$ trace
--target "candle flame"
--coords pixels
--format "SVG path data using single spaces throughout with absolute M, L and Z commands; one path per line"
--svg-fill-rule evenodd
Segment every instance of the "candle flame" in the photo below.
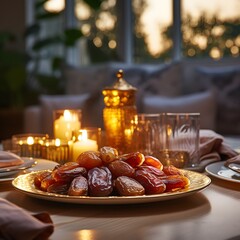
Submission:
M 88 139 L 88 137 L 87 130 L 81 130 L 80 132 L 82 133 L 78 136 L 78 140 L 80 141 L 84 141 Z
M 55 141 L 55 146 L 59 147 L 61 144 L 60 138 L 59 140 L 58 137 Z
M 69 110 L 64 110 L 63 116 L 65 121 L 78 121 L 78 115 L 77 114 L 72 112 Z M 68 127 L 70 126 L 71 127 L 68 123 L 69 126 Z
M 33 145 L 34 143 L 34 141 L 33 136 L 32 138 L 31 136 L 27 138 L 27 144 L 29 145 Z
M 66 121 L 70 121 L 71 119 L 71 114 L 69 110 L 64 110 L 64 115 L 63 113 L 64 118 Z

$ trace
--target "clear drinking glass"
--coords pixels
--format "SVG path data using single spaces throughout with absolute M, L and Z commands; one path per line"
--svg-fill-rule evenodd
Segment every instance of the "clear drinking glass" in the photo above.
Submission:
M 159 150 L 159 145 L 160 137 L 159 132 L 160 128 L 160 115 L 158 114 L 136 114 L 132 122 L 132 132 L 133 130 L 132 137 L 132 151 L 138 151 L 144 154 L 145 155 L 150 155 L 154 156 L 155 152 Z
M 199 166 L 199 139 L 200 117 L 200 113 L 166 113 L 164 114 L 160 114 L 160 125 L 161 131 L 160 136 L 160 150 L 158 154 L 159 160 L 165 165 L 173 165 L 180 168 L 193 168 Z

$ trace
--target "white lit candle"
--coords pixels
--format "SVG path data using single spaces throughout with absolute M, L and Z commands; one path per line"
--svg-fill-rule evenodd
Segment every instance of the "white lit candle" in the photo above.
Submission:
M 68 110 L 64 110 L 64 114 L 54 121 L 54 134 L 55 138 L 63 139 L 66 140 L 70 140 L 72 137 L 72 132 L 80 129 L 80 121 L 77 113 L 72 113 Z
M 73 145 L 72 151 L 73 157 L 73 161 L 76 161 L 78 157 L 82 152 L 89 151 L 97 151 L 98 149 L 97 141 L 89 139 L 88 138 L 87 134 L 87 130 L 82 130 L 82 136 L 81 134 L 78 138 L 78 141 L 74 142 Z

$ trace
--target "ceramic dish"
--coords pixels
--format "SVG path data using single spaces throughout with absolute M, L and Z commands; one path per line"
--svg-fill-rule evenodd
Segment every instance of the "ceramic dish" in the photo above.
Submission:
M 174 192 L 165 193 L 153 195 L 133 196 L 118 196 L 100 197 L 78 196 L 72 196 L 64 195 L 49 193 L 36 189 L 34 185 L 34 176 L 39 172 L 34 172 L 20 176 L 14 179 L 12 183 L 15 188 L 20 191 L 30 196 L 42 199 L 53 201 L 69 203 L 86 204 L 122 204 L 145 203 L 154 202 L 167 200 L 179 198 L 187 196 L 197 192 L 207 187 L 211 182 L 210 178 L 204 175 L 199 173 L 186 170 L 181 170 L 189 177 L 190 181 L 190 185 L 188 188 L 184 189 Z
M 224 166 L 224 161 L 220 161 L 220 162 L 213 163 L 207 166 L 206 167 L 205 169 L 207 173 L 208 173 L 212 176 L 228 181 L 240 183 L 240 174 Z
M 3 173 L 5 172 L 2 172 L 0 174 L 0 182 L 12 181 L 12 180 L 20 174 L 28 173 L 34 171 L 41 170 L 52 169 L 58 164 L 55 162 L 43 159 L 32 159 L 23 158 L 25 162 L 26 161 L 30 161 L 26 163 L 29 165 L 27 165 L 28 167 L 23 168 L 19 170 L 16 170 Z M 31 159 L 31 164 L 30 162 Z
M 6 172 L 16 171 L 23 170 L 32 166 L 35 164 L 35 160 L 32 158 L 22 158 L 23 162 L 24 160 L 23 164 L 18 165 L 9 167 L 0 168 L 0 173 L 0 177 L 2 176 L 1 174 L 8 173 Z

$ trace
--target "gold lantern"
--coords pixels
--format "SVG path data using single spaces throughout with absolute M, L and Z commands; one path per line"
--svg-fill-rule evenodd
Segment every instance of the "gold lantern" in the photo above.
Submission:
M 136 105 L 135 106 L 136 98 L 136 91 L 137 89 L 128 83 L 123 79 L 123 70 L 119 70 L 117 73 L 117 80 L 112 87 L 106 87 L 102 92 L 104 99 L 105 107 L 103 111 L 103 116 L 104 124 L 106 135 L 106 143 L 110 146 L 118 149 L 120 154 L 127 153 L 130 148 L 132 138 L 131 121 L 137 112 Z

